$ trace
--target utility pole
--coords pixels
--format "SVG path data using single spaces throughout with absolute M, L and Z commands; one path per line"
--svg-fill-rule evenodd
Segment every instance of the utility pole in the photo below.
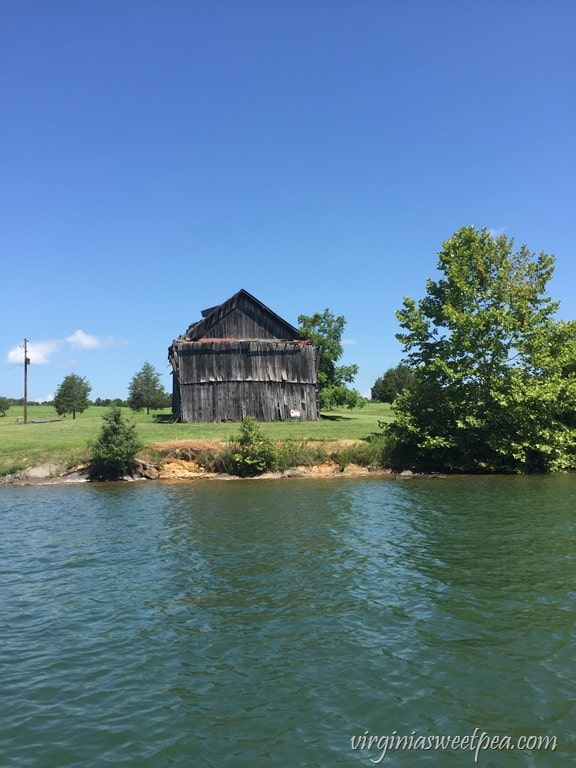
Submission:
M 28 349 L 27 351 L 28 340 L 24 338 L 24 399 L 23 403 L 24 411 L 24 423 L 27 424 L 28 420 L 28 415 L 27 411 L 28 405 L 27 386 L 28 382 L 28 365 L 30 364 L 30 360 L 28 356 Z

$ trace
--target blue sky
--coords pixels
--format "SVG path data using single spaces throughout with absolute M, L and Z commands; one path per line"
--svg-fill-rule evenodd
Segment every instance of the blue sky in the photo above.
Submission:
M 74 372 L 89 379 L 93 397 L 125 397 L 129 381 L 147 360 L 157 368 L 167 389 L 171 388 L 166 348 L 207 308 L 245 288 L 289 322 L 327 308 L 347 319 L 344 363 L 358 363 L 357 389 L 366 394 L 377 377 L 401 359 L 395 314 L 405 296 L 422 297 L 442 244 L 462 225 L 484 226 L 556 257 L 556 274 L 548 289 L 567 320 L 576 317 L 574 226 L 576 207 L 576 2 L 569 0 L 167 0 L 0 0 L 0 262 L 3 276 L 0 309 L 0 396 L 22 397 L 22 339 L 30 339 L 29 398 L 50 399 L 65 375 Z

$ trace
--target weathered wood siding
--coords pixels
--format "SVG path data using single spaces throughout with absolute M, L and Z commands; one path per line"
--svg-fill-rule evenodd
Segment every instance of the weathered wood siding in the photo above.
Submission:
M 291 341 L 268 341 L 259 340 L 189 342 L 181 340 L 174 343 L 173 348 L 177 361 L 178 386 L 175 390 L 174 404 L 180 419 L 186 422 L 239 421 L 248 414 L 262 420 L 291 420 L 291 412 L 300 411 L 300 420 L 316 420 L 319 416 L 317 398 L 317 350 L 314 346 Z
M 192 334 L 192 340 L 196 340 L 200 334 L 204 338 L 267 339 L 292 339 L 295 329 L 262 305 L 255 303 L 252 298 L 241 292 L 221 305 L 206 312 L 204 319 L 190 327 Z
M 245 340 L 239 341 L 185 342 L 177 343 L 179 355 L 179 377 L 183 385 L 219 381 L 267 381 L 309 383 L 316 380 L 316 356 L 314 347 L 296 342 L 282 341 Z
M 316 420 L 318 416 L 315 387 L 305 384 L 266 382 L 257 383 L 253 382 L 212 382 L 193 385 L 190 389 L 190 398 L 184 386 L 181 407 L 180 420 L 186 422 L 206 422 L 229 421 L 240 422 L 247 414 L 261 421 L 291 420 L 291 411 L 297 408 L 300 412 L 299 420 Z
M 300 420 L 315 420 L 319 418 L 317 387 L 320 349 L 297 338 L 299 331 L 243 289 L 222 304 L 203 311 L 201 320 L 189 326 L 185 334 L 175 340 L 169 350 L 169 359 L 173 368 L 173 410 L 178 419 L 185 422 L 240 421 L 249 414 L 260 420 L 290 420 L 297 413 Z

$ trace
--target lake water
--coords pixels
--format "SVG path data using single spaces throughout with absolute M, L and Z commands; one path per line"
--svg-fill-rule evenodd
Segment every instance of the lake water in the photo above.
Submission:
M 576 764 L 576 476 L 393 480 L 382 478 L 8 487 L 0 488 L 0 765 L 6 768 L 77 768 L 81 766 L 283 768 L 464 766 L 552 768 Z M 441 749 L 435 737 L 461 737 Z

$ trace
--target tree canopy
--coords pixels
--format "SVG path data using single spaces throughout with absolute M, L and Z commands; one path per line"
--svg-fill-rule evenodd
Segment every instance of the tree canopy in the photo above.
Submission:
M 85 378 L 75 374 L 70 374 L 64 378 L 54 397 L 53 403 L 58 415 L 64 415 L 71 413 L 74 420 L 76 417 L 76 413 L 82 413 L 89 405 L 88 397 L 91 390 L 91 386 Z
M 412 389 L 414 385 L 414 373 L 410 367 L 402 363 L 395 367 L 387 369 L 383 375 L 377 379 L 371 389 L 371 399 L 376 402 L 393 403 L 404 389 Z
M 417 302 L 407 297 L 397 315 L 402 331 L 397 337 L 404 347 L 405 361 L 416 373 L 415 389 L 400 396 L 396 403 L 397 420 L 389 429 L 402 461 L 420 461 L 456 471 L 551 471 L 574 466 L 576 459 L 576 376 L 573 369 L 576 350 L 576 323 L 555 320 L 558 305 L 545 292 L 554 270 L 554 258 L 541 252 L 537 257 L 523 245 L 516 251 L 512 240 L 470 227 L 463 227 L 444 243 L 438 259 L 439 280 L 427 280 L 425 297 Z
M 129 386 L 128 406 L 135 411 L 139 411 L 146 407 L 147 414 L 150 414 L 150 409 L 155 410 L 161 409 L 170 405 L 170 399 L 160 381 L 160 375 L 149 362 L 145 362 L 142 368 L 131 380 Z
M 322 313 L 316 313 L 312 316 L 300 315 L 298 318 L 300 335 L 322 349 L 318 374 L 320 403 L 322 408 L 327 409 L 339 406 L 354 407 L 360 407 L 366 403 L 357 391 L 348 387 L 354 380 L 358 372 L 357 364 L 347 365 L 335 365 L 343 354 L 342 336 L 346 323 L 344 316 L 335 316 L 328 308 Z

